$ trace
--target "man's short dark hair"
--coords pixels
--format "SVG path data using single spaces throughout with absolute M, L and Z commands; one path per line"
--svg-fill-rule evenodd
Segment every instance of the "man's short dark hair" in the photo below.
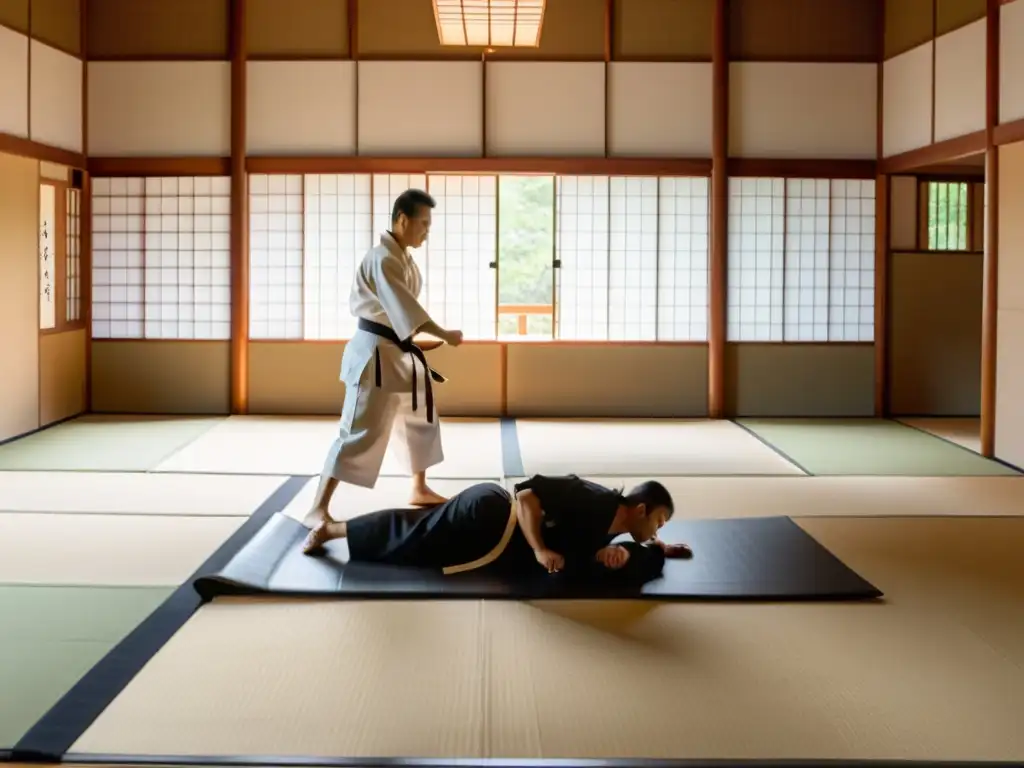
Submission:
M 624 498 L 625 503 L 632 506 L 642 503 L 646 505 L 648 513 L 659 507 L 665 507 L 669 519 L 674 513 L 674 503 L 671 495 L 664 485 L 656 481 L 651 480 L 642 483 L 631 490 Z
M 401 214 L 405 214 L 410 219 L 415 217 L 421 207 L 427 207 L 432 209 L 436 206 L 436 202 L 427 192 L 417 189 L 408 189 L 396 198 L 393 208 L 392 215 L 392 223 L 396 222 Z

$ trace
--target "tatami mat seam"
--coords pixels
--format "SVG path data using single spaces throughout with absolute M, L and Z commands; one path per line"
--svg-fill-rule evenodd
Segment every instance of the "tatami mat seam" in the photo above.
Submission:
M 193 586 L 195 580 L 206 573 L 219 571 L 263 526 L 272 515 L 284 509 L 309 480 L 303 477 L 288 477 L 214 553 L 151 614 L 93 667 L 24 735 L 10 752 L 10 760 L 17 762 L 44 763 L 60 762 L 67 751 L 145 665 L 188 620 L 203 603 L 203 599 Z
M 81 418 L 82 414 L 71 416 L 62 419 L 26 432 L 0 440 L 0 447 L 1 447 L 46 431 L 68 423 L 76 419 Z
M 893 419 L 893 421 L 903 426 L 917 431 L 944 442 L 970 454 L 1002 465 L 1019 473 L 1024 474 L 1024 469 L 1012 464 L 997 457 L 987 457 L 974 450 L 940 434 L 928 431 L 914 424 L 909 423 L 900 419 Z
M 780 449 L 765 438 L 743 424 L 737 419 L 730 419 L 731 423 L 736 425 L 762 444 L 808 476 L 814 476 L 814 474 L 788 454 Z

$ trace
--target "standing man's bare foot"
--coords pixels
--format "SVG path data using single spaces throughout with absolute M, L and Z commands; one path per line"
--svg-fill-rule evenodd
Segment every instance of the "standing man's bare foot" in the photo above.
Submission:
M 428 487 L 424 485 L 413 489 L 409 503 L 413 506 L 434 506 L 447 502 L 448 498 L 438 494 Z
M 322 509 L 318 507 L 313 507 L 305 516 L 302 521 L 304 526 L 311 529 L 314 529 L 322 525 L 326 525 L 334 520 L 326 509 Z
M 447 502 L 447 498 L 438 494 L 428 487 L 426 483 L 426 475 L 425 471 L 413 473 L 412 482 L 412 490 L 409 502 L 411 506 L 435 506 Z
M 323 522 L 313 528 L 307 536 L 303 544 L 303 554 L 310 555 L 316 553 L 329 541 L 347 536 L 347 525 L 345 521 L 332 522 Z

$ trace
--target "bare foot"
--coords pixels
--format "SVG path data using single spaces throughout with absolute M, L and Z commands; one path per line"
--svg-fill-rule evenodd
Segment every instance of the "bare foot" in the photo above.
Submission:
M 327 510 L 314 507 L 304 516 L 302 523 L 308 528 L 314 529 L 323 524 L 329 523 L 333 521 Z
M 436 493 L 428 487 L 419 489 L 415 489 L 411 495 L 409 503 L 413 506 L 434 506 L 445 503 L 449 499 Z
M 329 538 L 329 523 L 324 521 L 312 529 L 306 538 L 303 544 L 303 553 L 309 555 L 321 549 Z

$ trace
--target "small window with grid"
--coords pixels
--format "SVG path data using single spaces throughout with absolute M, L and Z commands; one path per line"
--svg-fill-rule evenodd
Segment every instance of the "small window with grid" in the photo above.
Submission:
M 966 181 L 929 181 L 924 183 L 924 225 L 927 237 L 927 251 L 972 251 L 971 214 L 971 184 Z

